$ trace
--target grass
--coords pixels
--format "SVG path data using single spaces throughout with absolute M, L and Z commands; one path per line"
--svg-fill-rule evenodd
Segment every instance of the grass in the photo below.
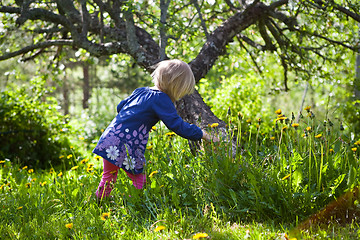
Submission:
M 359 141 L 350 138 L 342 131 L 340 122 L 331 123 L 318 120 L 310 114 L 301 119 L 299 126 L 293 125 L 294 119 L 276 115 L 270 128 L 263 127 L 261 120 L 254 124 L 239 118 L 233 118 L 229 125 L 233 135 L 238 137 L 238 151 L 233 152 L 225 140 L 221 143 L 204 144 L 194 157 L 190 151 L 185 140 L 171 134 L 166 134 L 167 130 L 160 125 L 152 132 L 146 155 L 148 161 L 146 169 L 148 180 L 144 190 L 136 189 L 124 173 L 120 173 L 116 186 L 112 193 L 113 197 L 97 204 L 94 193 L 101 178 L 102 162 L 90 154 L 91 145 L 80 157 L 74 154 L 58 157 L 73 166 L 69 169 L 62 167 L 42 170 L 27 166 L 19 166 L 6 159 L 0 161 L 0 235 L 6 239 L 193 239 L 199 238 L 216 239 L 358 239 L 360 235 L 358 223 L 359 197 L 357 191 L 347 195 L 346 201 L 339 201 L 344 192 L 356 190 L 359 165 Z M 341 213 L 348 210 L 354 214 L 345 218 Z M 312 224 L 304 224 L 308 218 L 314 220 Z M 215 125 L 207 130 L 212 131 L 216 129 Z M 330 211 L 325 206 L 335 206 Z

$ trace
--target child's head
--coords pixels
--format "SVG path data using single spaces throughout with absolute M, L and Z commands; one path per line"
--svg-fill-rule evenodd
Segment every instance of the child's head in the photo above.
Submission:
M 162 61 L 156 65 L 156 69 L 151 75 L 153 79 L 154 85 L 160 90 L 168 94 L 172 101 L 176 101 L 188 94 L 193 92 L 195 84 L 195 79 L 191 69 L 188 64 L 180 60 L 168 60 Z

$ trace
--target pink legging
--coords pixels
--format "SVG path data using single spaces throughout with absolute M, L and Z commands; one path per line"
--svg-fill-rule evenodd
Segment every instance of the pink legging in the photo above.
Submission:
M 119 167 L 115 165 L 104 159 L 103 160 L 103 173 L 102 178 L 99 184 L 98 188 L 96 192 L 96 196 L 99 198 L 108 197 L 110 194 L 113 188 L 113 186 L 117 179 L 117 175 L 118 173 Z M 142 189 L 144 185 L 146 182 L 146 175 L 144 174 L 133 174 L 126 172 L 127 174 L 133 182 L 133 185 L 138 189 Z

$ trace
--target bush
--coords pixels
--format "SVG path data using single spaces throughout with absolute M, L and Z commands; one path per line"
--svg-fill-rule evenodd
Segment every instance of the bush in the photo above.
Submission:
M 66 122 L 66 118 L 59 113 L 56 100 L 52 97 L 48 96 L 49 91 L 43 87 L 45 83 L 45 80 L 33 79 L 30 88 L 24 86 L 17 89 L 9 89 L 1 92 L 0 105 L 0 158 L 3 159 L 7 158 L 14 162 L 21 164 L 32 165 L 40 167 L 46 167 L 58 165 L 63 161 L 61 155 L 69 154 L 71 150 L 70 143 L 66 135 L 70 128 Z

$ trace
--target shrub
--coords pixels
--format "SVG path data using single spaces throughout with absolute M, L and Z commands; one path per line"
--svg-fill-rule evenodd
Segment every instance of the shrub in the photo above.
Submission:
M 44 88 L 45 81 L 40 79 L 35 79 L 31 81 L 31 88 L 23 86 L 16 89 L 9 89 L 1 92 L 0 105 L 0 158 L 4 159 L 7 158 L 14 162 L 42 167 L 54 166 L 60 164 L 62 160 L 67 158 L 60 158 L 61 154 L 65 155 L 70 152 L 70 143 L 66 135 L 69 131 L 69 127 L 66 122 L 66 118 L 58 112 L 58 106 L 56 100 L 48 94 L 50 91 Z

